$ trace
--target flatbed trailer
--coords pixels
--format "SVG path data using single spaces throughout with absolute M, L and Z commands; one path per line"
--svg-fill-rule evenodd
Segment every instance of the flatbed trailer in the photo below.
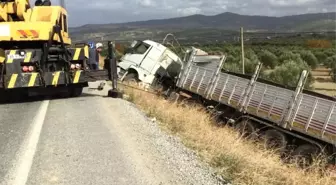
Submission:
M 279 149 L 286 150 L 291 145 L 295 145 L 294 151 L 294 155 L 310 156 L 318 151 L 322 151 L 332 155 L 336 153 L 336 98 L 304 90 L 304 85 L 308 75 L 307 71 L 303 71 L 297 84 L 297 88 L 288 88 L 272 82 L 258 78 L 262 65 L 259 63 L 252 76 L 222 71 L 222 67 L 226 58 L 225 56 L 209 55 L 198 55 L 199 49 L 193 48 L 186 56 L 183 68 L 176 83 L 175 90 L 179 95 L 183 95 L 190 98 L 198 98 L 208 105 L 213 105 L 220 114 L 220 117 L 228 119 L 237 128 L 250 134 L 257 132 L 262 132 L 266 137 L 266 141 L 275 140 Z M 335 156 L 333 156 L 332 161 L 335 165 Z

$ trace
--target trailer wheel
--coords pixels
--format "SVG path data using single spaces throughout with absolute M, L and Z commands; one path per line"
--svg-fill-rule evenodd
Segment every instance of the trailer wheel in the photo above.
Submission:
M 264 139 L 264 145 L 266 149 L 275 149 L 281 152 L 284 152 L 286 148 L 288 142 L 287 138 L 285 134 L 279 131 L 274 129 L 270 129 L 265 132 Z
M 258 137 L 257 134 L 257 128 L 255 124 L 251 121 L 246 119 L 242 119 L 239 123 L 236 124 L 235 128 L 239 133 L 241 136 L 252 139 L 256 139 Z
M 313 162 L 314 158 L 317 156 L 320 151 L 318 147 L 312 144 L 305 144 L 301 145 L 295 149 L 292 155 L 293 155 L 294 159 L 298 164 L 300 167 L 304 168 L 310 166 Z

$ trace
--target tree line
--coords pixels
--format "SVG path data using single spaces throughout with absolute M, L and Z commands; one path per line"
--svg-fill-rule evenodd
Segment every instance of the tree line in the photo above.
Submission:
M 245 58 L 245 74 L 252 74 L 258 62 L 262 62 L 263 66 L 260 76 L 261 78 L 290 87 L 295 87 L 298 79 L 303 70 L 308 70 L 309 74 L 305 88 L 308 89 L 312 89 L 312 85 L 314 81 L 311 71 L 320 66 L 324 66 L 326 68 L 331 69 L 330 75 L 332 80 L 336 83 L 336 48 L 328 42 L 315 40 L 308 40 L 305 45 L 289 45 L 285 46 L 261 44 L 258 45 L 254 44 L 246 45 L 244 54 Z M 226 70 L 239 73 L 242 73 L 241 50 L 240 46 L 236 44 L 217 44 L 197 44 L 195 46 L 211 54 L 225 54 L 227 57 L 226 61 L 223 67 Z M 116 46 L 116 55 L 118 60 L 123 56 L 125 49 L 129 46 L 120 44 Z M 183 58 L 183 51 L 168 45 L 166 46 Z M 182 45 L 183 49 L 194 45 Z M 102 54 L 104 56 L 107 54 L 105 49 Z

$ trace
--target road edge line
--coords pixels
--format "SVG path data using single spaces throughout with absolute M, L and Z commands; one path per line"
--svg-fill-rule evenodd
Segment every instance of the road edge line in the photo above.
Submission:
M 21 145 L 19 152 L 16 159 L 17 163 L 14 165 L 14 169 L 10 171 L 9 175 L 6 176 L 10 179 L 7 179 L 7 184 L 16 185 L 25 185 L 28 179 L 29 174 L 33 161 L 34 158 L 41 133 L 43 125 L 46 115 L 50 100 L 44 100 L 41 104 L 36 115 L 35 116 L 31 124 L 32 124 L 25 138 L 25 139 Z

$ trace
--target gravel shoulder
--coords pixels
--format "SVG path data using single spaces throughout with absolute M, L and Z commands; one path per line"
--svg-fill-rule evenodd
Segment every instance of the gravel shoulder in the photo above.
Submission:
M 210 185 L 223 184 L 215 176 L 212 170 L 208 165 L 201 163 L 194 151 L 191 150 L 184 146 L 181 141 L 177 137 L 170 135 L 161 129 L 156 121 L 146 117 L 146 115 L 136 108 L 134 104 L 121 99 L 110 99 L 107 101 L 103 101 L 105 112 L 110 112 L 107 118 L 118 120 L 114 122 L 114 128 L 118 130 L 117 132 L 123 135 L 124 140 L 124 144 L 127 144 L 134 155 L 133 158 L 145 166 L 141 165 L 138 170 L 144 170 L 148 172 L 149 178 L 153 178 L 154 182 L 161 184 Z

